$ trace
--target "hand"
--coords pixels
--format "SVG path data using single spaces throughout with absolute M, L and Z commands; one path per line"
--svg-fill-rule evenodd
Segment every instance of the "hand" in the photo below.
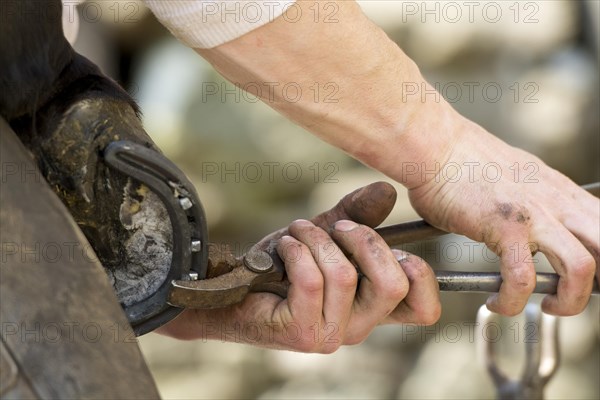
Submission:
M 565 176 L 544 164 L 540 159 L 526 152 L 509 146 L 476 125 L 459 117 L 463 120 L 454 125 L 454 131 L 460 131 L 450 152 L 441 158 L 441 173 L 411 188 L 409 195 L 414 208 L 430 223 L 442 229 L 461 234 L 484 243 L 501 258 L 502 285 L 499 293 L 491 296 L 486 304 L 490 310 L 507 315 L 515 315 L 522 311 L 535 286 L 535 272 L 532 254 L 539 251 L 544 254 L 560 277 L 557 294 L 544 297 L 542 308 L 547 313 L 558 315 L 573 315 L 582 311 L 589 300 L 595 272 L 600 264 L 600 200 L 586 192 Z M 427 164 L 428 171 L 434 168 Z
M 157 331 L 182 339 L 209 338 L 248 343 L 265 347 L 311 352 L 331 353 L 342 345 L 361 343 L 379 323 L 400 323 L 433 324 L 439 317 L 441 308 L 439 300 L 438 287 L 433 272 L 424 261 L 413 255 L 389 248 L 371 228 L 381 223 L 393 207 L 396 197 L 394 188 L 384 183 L 375 183 L 345 196 L 334 208 L 308 221 L 304 220 L 295 221 L 287 228 L 270 235 L 257 245 L 264 248 L 272 240 L 279 239 L 277 250 L 285 263 L 290 285 L 287 300 L 268 293 L 250 294 L 242 304 L 218 310 L 186 310 L 181 316 Z M 360 279 L 352 260 L 364 275 Z

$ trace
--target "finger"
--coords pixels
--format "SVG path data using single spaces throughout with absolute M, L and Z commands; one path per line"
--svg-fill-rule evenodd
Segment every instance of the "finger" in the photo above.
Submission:
M 375 227 L 382 223 L 392 210 L 396 202 L 397 194 L 393 186 L 385 182 L 377 182 L 359 189 L 345 196 L 331 209 L 311 219 L 315 225 L 327 230 L 338 220 L 347 219 L 355 221 L 360 224 Z
M 597 222 L 599 218 L 600 210 L 600 202 L 598 199 L 594 199 L 596 202 L 596 207 L 590 209 L 589 211 L 595 214 L 590 217 L 581 217 L 587 214 L 584 211 L 577 214 L 568 212 L 561 220 L 566 228 L 576 237 L 577 237 L 595 259 L 596 265 L 597 278 L 600 284 L 600 227 Z M 594 208 L 596 212 L 594 213 Z
M 600 214 L 600 192 L 598 188 L 591 190 L 587 190 L 582 187 L 575 184 L 571 180 L 567 178 L 569 185 L 572 189 L 570 193 L 572 199 L 582 204 L 583 208 L 596 213 L 596 215 Z
M 410 289 L 406 297 L 398 306 L 382 323 L 409 323 L 423 325 L 431 325 L 439 320 L 441 313 L 441 306 L 439 290 L 439 286 L 434 273 L 430 266 L 421 258 L 400 250 L 392 250 L 396 259 L 400 264 L 408 279 Z
M 547 295 L 542 302 L 543 311 L 550 314 L 566 316 L 580 313 L 586 306 L 590 298 L 596 267 L 596 261 L 579 240 L 563 226 L 557 220 L 555 224 L 546 224 L 543 230 L 536 231 L 533 237 L 539 245 L 539 249 L 543 252 L 560 277 L 556 295 Z
M 277 247 L 277 252 L 284 262 L 288 279 L 290 283 L 287 299 L 283 300 L 279 310 L 285 314 L 281 316 L 284 323 L 294 322 L 308 326 L 322 320 L 324 281 L 320 270 L 314 261 L 308 248 L 302 243 L 290 236 L 283 236 L 279 241 Z
M 345 340 L 345 344 L 353 344 L 361 342 L 387 315 L 391 313 L 407 294 L 409 288 L 407 278 L 392 252 L 382 238 L 369 227 L 347 220 L 343 220 L 335 223 L 332 233 L 334 239 L 358 265 L 363 276 L 354 303 L 354 311 L 350 320 Z
M 492 244 L 489 247 L 501 256 L 501 269 L 502 283 L 498 293 L 489 297 L 486 304 L 489 310 L 498 313 L 509 316 L 513 316 L 518 314 L 522 311 L 526 304 L 535 287 L 536 281 L 536 276 L 528 240 L 522 236 L 513 236 L 496 246 Z
M 345 329 L 351 313 L 358 280 L 358 274 L 353 264 L 348 260 L 326 232 L 309 221 L 299 220 L 293 222 L 289 228 L 290 234 L 307 246 L 318 266 L 324 279 L 323 310 L 323 315 L 326 322 L 336 324 L 337 335 L 343 337 Z

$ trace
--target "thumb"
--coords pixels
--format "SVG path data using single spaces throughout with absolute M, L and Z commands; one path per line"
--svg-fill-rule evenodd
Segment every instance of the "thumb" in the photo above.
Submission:
M 351 220 L 363 225 L 373 228 L 381 224 L 390 213 L 394 206 L 396 201 L 397 195 L 396 191 L 391 184 L 384 182 L 376 182 L 356 190 L 345 196 L 331 209 L 311 219 L 314 224 L 326 230 L 336 222 L 343 219 Z
M 397 194 L 395 189 L 391 184 L 384 182 L 376 182 L 351 192 L 343 197 L 333 208 L 311 219 L 315 225 L 327 231 L 336 222 L 342 219 L 348 219 L 373 228 L 379 225 L 389 214 L 395 205 Z M 257 243 L 254 248 L 265 250 L 271 246 L 273 241 L 278 239 L 284 235 L 288 234 L 287 227 L 270 234 Z

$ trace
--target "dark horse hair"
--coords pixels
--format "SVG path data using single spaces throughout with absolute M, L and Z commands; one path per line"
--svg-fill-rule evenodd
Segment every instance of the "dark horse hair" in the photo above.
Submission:
M 138 109 L 131 97 L 116 83 L 102 74 L 97 66 L 76 52 L 64 37 L 62 25 L 62 5 L 60 0 L 0 0 L 0 114 L 10 122 L 18 132 L 17 126 L 23 126 L 23 119 L 30 120 L 50 102 L 57 102 L 67 107 L 82 93 L 99 97 L 104 96 L 125 100 L 139 113 Z

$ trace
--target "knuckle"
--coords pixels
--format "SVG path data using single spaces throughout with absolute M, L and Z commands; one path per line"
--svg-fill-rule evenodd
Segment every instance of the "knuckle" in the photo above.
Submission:
M 441 305 L 438 301 L 438 303 L 425 309 L 418 311 L 416 318 L 418 320 L 414 322 L 425 325 L 433 325 L 438 321 L 441 316 Z
M 376 245 L 378 242 L 380 237 L 379 236 L 375 231 L 367 226 L 363 225 L 358 225 L 360 226 L 356 230 L 359 236 L 359 240 L 364 243 L 365 243 L 370 246 Z
M 386 280 L 384 281 L 383 292 L 385 296 L 395 301 L 398 303 L 404 299 L 408 293 L 409 287 L 408 282 L 401 276 L 396 276 L 395 278 Z
M 318 295 L 323 292 L 324 288 L 324 281 L 323 276 L 315 272 L 314 274 L 303 276 L 301 281 L 294 283 L 301 287 L 304 292 L 311 294 Z
M 427 325 L 432 325 L 434 324 L 440 319 L 442 311 L 441 305 L 439 302 L 434 306 L 432 306 L 424 316 L 423 323 Z
M 302 244 L 294 241 L 288 240 L 283 240 L 278 243 L 278 250 L 282 258 L 285 263 L 289 263 L 298 262 L 301 258 L 305 250 Z
M 507 278 L 507 283 L 516 294 L 527 295 L 533 292 L 536 284 L 536 274 L 534 269 L 526 265 L 510 269 Z
M 577 259 L 571 271 L 571 275 L 576 279 L 589 279 L 595 274 L 596 266 L 596 262 L 591 254 L 587 253 Z
M 405 298 L 409 290 L 409 281 L 407 276 L 398 266 L 396 261 L 392 260 L 389 264 L 386 262 L 386 268 L 382 268 L 375 271 L 369 275 L 369 279 L 377 290 L 378 297 L 391 301 L 397 304 Z
M 332 274 L 337 286 L 347 289 L 355 289 L 358 283 L 358 274 L 355 268 L 350 264 L 339 264 L 332 270 Z

